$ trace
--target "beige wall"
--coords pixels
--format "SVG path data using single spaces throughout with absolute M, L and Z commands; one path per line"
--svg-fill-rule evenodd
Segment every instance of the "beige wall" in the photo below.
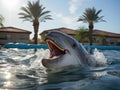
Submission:
M 13 43 L 29 43 L 29 34 L 23 33 L 0 33 L 0 44 Z
M 106 40 L 108 43 L 108 45 L 117 45 L 118 42 L 120 42 L 120 38 L 107 38 Z
M 120 38 L 109 37 L 105 37 L 106 43 L 106 45 L 116 45 L 120 42 Z M 103 40 L 103 37 L 95 36 L 94 35 L 95 41 L 93 42 L 99 45 L 103 45 L 102 38 Z

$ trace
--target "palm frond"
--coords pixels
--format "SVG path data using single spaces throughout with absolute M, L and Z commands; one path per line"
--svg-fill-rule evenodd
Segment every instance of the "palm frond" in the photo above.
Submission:
M 47 16 L 42 16 L 40 19 L 41 22 L 46 22 L 46 20 L 53 20 L 51 17 L 51 15 L 45 15 Z
M 105 16 L 101 16 L 97 18 L 95 22 L 107 22 L 103 19 L 101 19 Z
M 101 10 L 95 11 L 97 10 L 93 7 L 94 8 L 88 8 L 84 10 L 86 11 L 84 11 L 82 16 L 78 19 L 78 21 L 82 21 L 86 23 L 86 22 L 90 23 L 88 22 L 97 22 L 106 21 L 102 19 L 103 17 L 104 16 L 99 16 L 99 14 L 103 11 Z
M 4 26 L 1 22 L 0 25 L 1 27 L 5 27 Z
M 45 11 L 45 7 L 43 7 L 42 3 L 40 6 L 40 0 L 35 1 L 37 2 L 32 2 L 28 1 L 28 3 L 26 7 L 22 7 L 21 10 L 23 11 L 18 14 L 19 15 L 21 16 L 19 17 L 25 21 L 28 21 L 26 20 L 30 21 L 34 21 L 34 19 L 37 19 L 43 22 L 44 20 L 45 22 L 45 18 L 47 20 L 51 20 L 51 18 L 52 20 L 51 15 L 47 15 L 51 12 L 49 11 Z
M 3 27 L 4 26 L 3 23 L 4 18 L 1 14 L 0 17 L 0 26 Z
M 41 13 L 40 16 L 46 15 L 51 12 L 49 11 L 45 11 Z

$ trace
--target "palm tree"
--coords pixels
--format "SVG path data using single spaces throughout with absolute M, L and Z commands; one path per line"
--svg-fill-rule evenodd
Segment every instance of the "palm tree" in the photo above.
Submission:
M 22 21 L 29 21 L 33 23 L 34 31 L 34 43 L 37 44 L 38 38 L 38 31 L 40 23 L 38 22 L 45 22 L 47 20 L 51 20 L 51 18 L 52 20 L 51 15 L 47 15 L 51 12 L 49 11 L 45 11 L 45 7 L 42 6 L 44 5 L 40 5 L 40 1 L 39 0 L 35 2 L 30 3 L 32 2 L 28 1 L 28 3 L 26 7 L 21 7 L 21 10 L 24 11 L 18 14 L 22 17 L 19 17 L 24 20 Z
M 0 27 L 3 27 L 4 26 L 3 23 L 4 18 L 1 14 L 0 17 Z
M 77 20 L 79 21 L 83 21 L 84 23 L 88 23 L 89 24 L 88 28 L 89 26 L 89 37 L 90 45 L 92 45 L 92 36 L 94 25 L 92 24 L 99 22 L 106 21 L 102 19 L 104 16 L 99 16 L 99 15 L 102 10 L 95 11 L 97 10 L 93 7 L 94 8 L 89 8 L 85 9 L 85 11 L 82 16 Z
M 76 33 L 75 38 L 82 43 L 85 43 L 83 42 L 88 41 L 88 33 L 87 29 L 86 29 L 83 27 L 79 28 L 81 29 L 76 30 Z

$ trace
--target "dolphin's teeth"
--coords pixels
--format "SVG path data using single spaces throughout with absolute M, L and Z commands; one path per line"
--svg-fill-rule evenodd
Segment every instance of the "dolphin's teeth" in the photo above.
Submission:
M 49 48 L 51 49 L 49 45 L 49 42 L 56 46 L 56 47 L 62 51 L 66 50 L 65 49 L 59 46 L 55 41 L 51 40 L 46 40 Z

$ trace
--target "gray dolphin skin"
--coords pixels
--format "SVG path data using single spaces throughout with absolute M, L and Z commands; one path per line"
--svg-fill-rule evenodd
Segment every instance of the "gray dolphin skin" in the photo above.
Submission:
M 52 69 L 57 68 L 62 68 L 68 66 L 87 66 L 88 64 L 88 60 L 90 56 L 83 46 L 75 39 L 71 36 L 68 35 L 61 32 L 55 31 L 48 33 L 45 40 L 46 40 L 47 43 L 50 51 L 50 57 L 46 59 L 42 59 L 42 63 L 44 67 L 45 66 L 47 68 L 52 68 L 50 69 L 54 68 Z

